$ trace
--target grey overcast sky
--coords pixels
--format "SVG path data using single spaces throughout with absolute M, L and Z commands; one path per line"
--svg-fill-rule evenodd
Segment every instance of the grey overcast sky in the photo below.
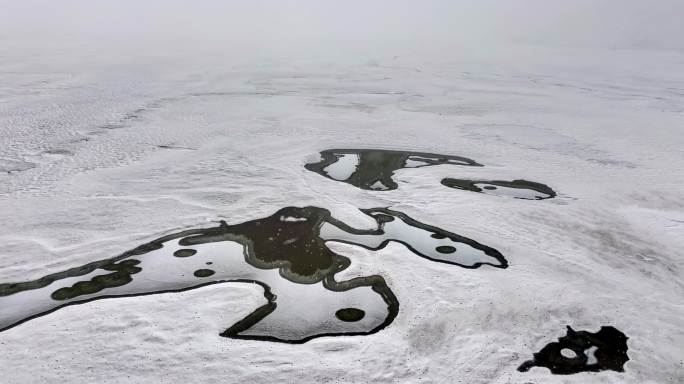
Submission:
M 209 45 L 220 43 L 224 47 L 257 47 L 261 49 L 279 49 L 292 48 L 321 49 L 332 46 L 439 46 L 451 44 L 533 44 L 555 46 L 684 50 L 684 0 L 428 0 L 416 1 L 394 0 L 353 0 L 337 1 L 315 0 L 288 1 L 244 0 L 196 0 L 190 1 L 168 0 L 62 0 L 58 1 L 0 0 L 0 44 L 19 40 L 47 44 L 65 41 L 101 41 L 113 44 L 143 43 Z

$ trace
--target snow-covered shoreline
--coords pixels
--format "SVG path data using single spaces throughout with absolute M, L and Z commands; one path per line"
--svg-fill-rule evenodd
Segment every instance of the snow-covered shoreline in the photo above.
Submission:
M 2 382 L 281 382 L 588 383 L 679 383 L 684 377 L 682 250 L 684 246 L 684 111 L 683 54 L 659 52 L 656 63 L 648 51 L 589 51 L 530 48 L 518 52 L 535 58 L 479 56 L 436 61 L 414 56 L 354 58 L 346 62 L 286 60 L 246 66 L 220 58 L 101 62 L 74 68 L 66 57 L 12 59 L 0 65 L 0 165 L 8 168 L 0 176 L 0 282 L 22 281 L 119 254 L 136 245 L 168 233 L 224 220 L 235 223 L 266 216 L 285 206 L 322 206 L 347 223 L 363 227 L 371 223 L 357 208 L 388 207 L 499 249 L 511 263 L 509 269 L 483 268 L 473 271 L 436 264 L 412 256 L 397 243 L 377 252 L 339 243 L 334 248 L 358 261 L 344 276 L 380 274 L 401 301 L 400 313 L 390 327 L 370 336 L 325 338 L 294 346 L 216 337 L 225 325 L 243 317 L 264 299 L 257 288 L 236 284 L 165 295 L 99 301 L 67 308 L 0 334 Z M 486 167 L 434 166 L 399 170 L 394 177 L 401 187 L 393 191 L 365 191 L 304 170 L 304 164 L 319 160 L 319 151 L 332 148 L 386 148 L 470 157 Z M 541 367 L 522 374 L 515 369 L 545 344 L 564 334 L 566 325 L 595 332 L 603 325 L 613 325 L 628 335 L 629 357 L 624 374 L 611 371 L 555 377 Z M 550 185 L 559 195 L 552 200 L 528 201 L 456 190 L 439 185 L 444 177 L 495 180 L 527 179 Z

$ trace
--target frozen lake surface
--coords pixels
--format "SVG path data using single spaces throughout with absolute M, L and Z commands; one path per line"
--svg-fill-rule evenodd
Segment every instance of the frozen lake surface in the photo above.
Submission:
M 75 382 L 128 383 L 132 382 L 553 383 L 679 383 L 684 381 L 684 288 L 682 252 L 684 240 L 684 55 L 674 52 L 557 50 L 530 48 L 494 53 L 471 52 L 444 58 L 404 55 L 309 58 L 248 59 L 229 54 L 124 56 L 93 50 L 29 52 L 15 47 L 0 60 L 0 284 L 25 282 L 120 255 L 136 246 L 190 229 L 235 225 L 270 216 L 284 207 L 319 207 L 353 228 L 377 228 L 376 218 L 359 210 L 380 207 L 489 247 L 504 255 L 508 268 L 495 268 L 500 259 L 446 238 L 431 237 L 398 216 L 386 223 L 386 237 L 346 239 L 347 232 L 323 225 L 321 233 L 331 251 L 352 261 L 334 277 L 339 281 L 378 275 L 401 303 L 392 323 L 372 334 L 315 338 L 301 345 L 217 336 L 270 300 L 261 285 L 244 282 L 212 284 L 187 291 L 170 281 L 169 293 L 92 301 L 67 307 L 0 332 L 2 383 Z M 587 336 L 609 326 L 628 336 L 624 370 L 554 375 L 543 366 L 517 371 L 533 354 L 563 336 L 567 325 Z M 193 281 L 234 275 L 215 257 L 220 254 L 241 258 L 242 246 L 234 242 L 224 250 L 209 243 L 193 248 L 176 244 L 154 257 L 115 267 L 133 272 L 157 262 Z M 318 332 L 365 332 L 386 320 L 386 302 L 376 293 L 346 299 L 326 309 Z M 364 162 L 364 152 L 345 152 L 315 173 L 304 166 L 322 161 L 320 152 L 332 147 L 413 152 L 380 179 L 348 182 Z M 239 271 L 305 291 L 301 295 L 273 293 L 293 310 L 314 299 L 334 292 L 276 277 L 278 269 Z M 458 156 L 480 164 L 435 164 L 425 153 Z M 442 179 L 469 181 L 483 193 L 444 187 Z M 305 338 L 311 330 L 297 322 L 280 337 Z M 518 188 L 520 180 L 541 183 L 553 191 Z M 576 349 L 587 359 L 601 360 L 600 348 Z M 488 261 L 480 268 L 459 268 L 430 258 L 470 265 Z M 282 332 L 282 320 L 257 331 Z M 164 286 L 165 273 L 148 279 Z M 24 290 L 28 302 L 46 305 Z M 405 239 L 423 258 L 396 239 Z M 0 307 L 0 319 L 11 312 Z

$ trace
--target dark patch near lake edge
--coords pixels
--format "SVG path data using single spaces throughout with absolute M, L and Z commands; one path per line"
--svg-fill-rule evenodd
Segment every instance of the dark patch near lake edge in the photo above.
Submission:
M 624 372 L 623 366 L 629 359 L 627 352 L 628 348 L 627 343 L 628 337 L 612 326 L 602 326 L 598 332 L 594 333 L 586 331 L 575 331 L 568 325 L 566 336 L 560 337 L 557 342 L 552 342 L 548 344 L 538 352 L 533 354 L 533 359 L 526 361 L 518 367 L 518 371 L 525 372 L 535 366 L 548 368 L 554 374 L 567 375 L 582 372 L 596 372 L 608 370 Z M 593 347 L 595 348 L 594 353 L 595 363 L 589 364 L 589 357 L 584 352 Z M 560 352 L 564 349 L 570 349 L 575 353 L 575 357 L 566 357 Z
M 435 259 L 422 254 L 406 242 L 400 239 L 396 239 L 386 240 L 376 247 L 370 247 L 363 244 L 353 243 L 348 244 L 359 246 L 374 251 L 382 249 L 391 241 L 400 243 L 420 257 L 436 262 L 460 266 L 458 267 L 469 269 L 475 269 L 485 265 L 503 269 L 508 268 L 509 264 L 503 255 L 498 250 L 480 243 L 472 239 L 418 221 L 401 212 L 392 210 L 388 208 L 372 208 L 370 209 L 359 209 L 364 213 L 372 217 L 377 220 L 375 213 L 379 213 L 379 216 L 388 214 L 399 218 L 411 226 L 425 230 L 432 233 L 430 236 L 437 239 L 443 239 L 448 238 L 455 242 L 466 244 L 481 251 L 487 255 L 496 259 L 501 265 L 495 265 L 488 262 L 478 262 L 471 265 L 467 265 L 440 259 Z M 350 233 L 365 234 L 368 232 L 362 230 L 357 230 L 347 226 L 347 225 L 332 218 L 337 226 Z M 341 240 L 334 240 L 337 242 L 348 243 Z
M 199 269 L 195 271 L 194 271 L 193 275 L 196 277 L 202 278 L 209 277 L 215 274 L 215 271 L 214 271 L 210 269 Z
M 181 258 L 189 257 L 194 255 L 198 252 L 196 250 L 192 249 L 179 249 L 173 253 L 173 256 Z
M 100 268 L 102 269 L 115 272 L 108 274 L 94 276 L 90 281 L 81 281 L 77 282 L 70 287 L 65 287 L 58 289 L 51 294 L 52 300 L 68 300 L 80 296 L 93 294 L 108 288 L 112 288 L 126 285 L 132 281 L 132 275 L 140 272 L 143 269 L 137 266 L 141 261 L 133 259 L 127 259 L 116 263 L 112 263 Z
M 446 164 L 466 166 L 484 166 L 471 159 L 458 156 L 436 154 L 432 153 L 395 150 L 371 149 L 328 149 L 320 152 L 321 160 L 315 163 L 305 164 L 305 168 L 310 171 L 315 172 L 327 178 L 332 179 L 325 171 L 327 167 L 335 163 L 344 155 L 357 155 L 359 159 L 356 169 L 346 181 L 334 180 L 350 184 L 365 190 L 379 190 L 372 187 L 378 182 L 387 188 L 380 190 L 394 190 L 399 186 L 392 178 L 395 171 L 405 168 L 419 168 L 427 166 Z M 409 157 L 417 157 L 416 161 L 420 161 L 427 164 L 407 167 L 406 163 Z
M 482 193 L 484 191 L 475 184 L 489 184 L 504 187 L 519 189 L 525 189 L 532 190 L 549 196 L 547 197 L 537 197 L 536 200 L 539 200 L 553 198 L 557 196 L 556 192 L 551 188 L 545 184 L 519 179 L 511 181 L 493 180 L 474 180 L 462 179 L 446 178 L 441 181 L 442 185 L 452 188 Z M 484 189 L 493 190 L 495 188 L 489 188 L 485 185 Z
M 377 229 L 355 229 L 332 217 L 328 210 L 315 207 L 287 207 L 266 218 L 229 226 L 224 220 L 219 227 L 184 230 L 175 234 L 167 235 L 142 245 L 119 256 L 90 263 L 83 266 L 52 274 L 29 282 L 0 284 L 0 296 L 7 296 L 21 291 L 46 287 L 57 280 L 86 275 L 97 269 L 110 270 L 116 263 L 133 256 L 138 256 L 162 248 L 165 242 L 178 238 L 181 245 L 191 245 L 225 241 L 235 241 L 245 246 L 245 261 L 257 268 L 264 269 L 278 268 L 282 277 L 296 283 L 309 284 L 321 281 L 327 290 L 340 292 L 363 286 L 367 286 L 380 295 L 387 306 L 387 316 L 381 324 L 369 331 L 316 334 L 296 340 L 286 340 L 270 336 L 252 336 L 239 334 L 261 320 L 275 309 L 276 303 L 272 300 L 220 334 L 225 337 L 294 343 L 302 343 L 317 337 L 344 335 L 365 335 L 377 332 L 391 323 L 398 313 L 399 302 L 382 277 L 377 275 L 356 278 L 338 283 L 334 278 L 335 274 L 347 268 L 351 262 L 348 258 L 334 253 L 325 246 L 325 241 L 319 237 L 319 229 L 323 223 L 328 222 L 349 233 L 365 235 L 382 234 L 382 224 L 391 221 L 389 216 L 402 218 L 407 224 L 474 247 L 495 258 L 502 265 L 496 265 L 485 262 L 471 265 L 464 265 L 444 260 L 436 260 L 420 253 L 400 239 L 391 239 L 403 244 L 415 254 L 434 261 L 456 265 L 471 269 L 486 264 L 499 268 L 506 268 L 509 264 L 498 251 L 469 239 L 417 221 L 402 213 L 385 208 L 365 209 L 360 210 L 375 219 L 378 225 Z M 302 251 L 287 253 L 278 252 L 256 251 L 254 245 L 259 243 L 249 239 L 264 237 L 270 234 L 284 232 L 284 239 L 292 238 L 292 227 L 300 228 L 296 233 L 303 232 L 310 235 L 305 236 L 304 242 L 316 244 L 319 252 L 315 268 L 311 270 L 311 259 L 301 258 Z M 137 294 L 108 295 L 69 302 L 23 319 L 1 329 L 3 331 L 35 318 L 51 313 L 60 308 L 106 298 L 139 296 L 160 293 L 184 291 L 215 283 L 226 282 L 256 281 L 241 279 L 233 279 L 199 284 L 187 288 L 148 292 Z M 386 240 L 376 247 L 360 246 L 375 250 L 385 247 L 391 240 Z M 284 221 L 283 217 L 306 218 L 306 220 Z M 265 288 L 267 299 L 271 291 L 266 284 L 256 282 Z M 265 255 L 266 259 L 258 256 Z
M 344 308 L 336 311 L 335 316 L 339 319 L 346 322 L 355 322 L 361 320 L 365 315 L 365 311 L 355 308 Z

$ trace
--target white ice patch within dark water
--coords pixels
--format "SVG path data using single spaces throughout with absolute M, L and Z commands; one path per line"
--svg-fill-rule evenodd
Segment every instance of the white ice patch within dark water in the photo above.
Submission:
M 576 353 L 570 349 L 566 348 L 565 348 L 560 351 L 560 354 L 565 357 L 570 359 L 575 358 L 577 357 Z
M 370 186 L 370 189 L 375 190 L 389 190 L 390 188 L 385 185 L 380 181 L 379 180 Z
M 336 162 L 335 162 L 323 169 L 324 172 L 331 178 L 338 181 L 344 181 L 350 178 L 354 172 L 356 172 L 357 168 L 359 164 L 359 156 L 356 154 L 340 154 Z
M 589 365 L 598 363 L 598 361 L 595 355 L 595 353 L 598 348 L 596 346 L 592 346 L 584 351 L 587 357 L 587 364 Z
M 307 221 L 308 219 L 304 217 L 283 216 L 282 216 L 280 217 L 280 221 L 287 222 L 298 222 Z
M 431 164 L 427 162 L 422 160 L 416 160 L 415 157 L 409 157 L 406 161 L 404 167 L 407 168 L 416 168 L 430 165 Z

